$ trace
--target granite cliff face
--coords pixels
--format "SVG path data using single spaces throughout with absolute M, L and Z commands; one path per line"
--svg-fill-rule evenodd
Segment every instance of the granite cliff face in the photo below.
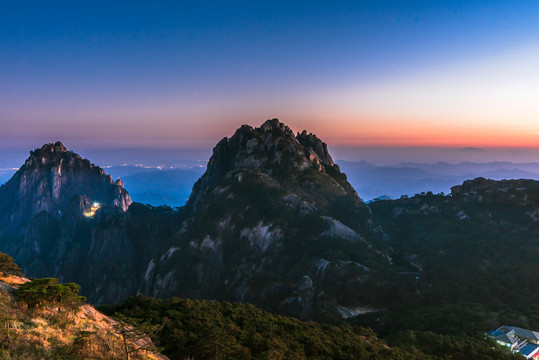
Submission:
M 187 206 L 197 210 L 207 194 L 222 182 L 225 176 L 230 176 L 231 172 L 249 169 L 262 173 L 270 177 L 286 177 L 295 171 L 300 172 L 310 168 L 320 172 L 340 173 L 338 166 L 334 164 L 327 150 L 327 146 L 313 134 L 308 134 L 304 131 L 296 136 L 288 127 L 276 119 L 267 121 L 258 128 L 253 128 L 248 125 L 242 125 L 230 139 L 226 138 L 222 139 L 216 146 L 208 164 L 207 171 L 195 185 Z M 355 192 L 346 181 L 341 181 L 340 186 L 345 186 L 347 191 Z
M 231 138 L 224 138 L 215 147 L 206 172 L 194 186 L 193 191 L 183 213 L 182 224 L 175 237 L 159 256 L 151 259 L 147 266 L 144 279 L 139 292 L 153 297 L 181 296 L 224 299 L 240 302 L 251 302 L 268 309 L 306 318 L 316 316 L 336 315 L 340 308 L 357 307 L 372 299 L 364 289 L 376 285 L 379 271 L 389 265 L 389 257 L 372 224 L 370 211 L 348 182 L 328 153 L 326 144 L 314 135 L 303 132 L 296 135 L 286 126 L 273 118 L 257 128 L 245 125 L 238 129 Z
M 100 168 L 65 148 L 61 143 L 57 142 L 32 151 L 24 164 L 10 180 L 0 188 L 0 248 L 14 257 L 28 276 L 37 277 L 55 276 L 67 281 L 75 281 L 83 285 L 83 292 L 93 301 L 100 299 L 119 300 L 135 292 L 136 260 L 134 245 L 127 236 L 125 228 L 126 212 L 132 201 L 120 180 L 115 181 Z M 95 213 L 90 213 L 93 205 Z
M 89 210 L 92 202 L 118 207 L 122 211 L 126 211 L 132 201 L 120 180 L 116 182 L 101 169 L 78 155 L 66 149 L 62 143 L 58 142 L 54 144 L 47 144 L 42 147 L 31 152 L 29 157 L 13 178 L 0 188 L 0 202 L 3 206 L 0 210 L 0 231 L 22 231 L 32 218 L 41 212 L 49 213 L 56 218 L 60 218 L 69 210 L 72 216 L 81 216 L 83 211 Z

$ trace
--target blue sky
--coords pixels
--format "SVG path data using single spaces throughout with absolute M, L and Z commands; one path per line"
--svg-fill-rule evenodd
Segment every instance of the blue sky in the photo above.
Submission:
M 108 148 L 211 148 L 222 136 L 228 136 L 243 123 L 258 125 L 268 118 L 277 117 L 295 129 L 315 132 L 332 146 L 514 146 L 538 147 L 539 109 L 530 101 L 539 91 L 535 61 L 539 56 L 539 2 L 533 1 L 328 1 L 162 2 L 0 2 L 0 147 L 27 149 L 58 139 L 75 149 Z

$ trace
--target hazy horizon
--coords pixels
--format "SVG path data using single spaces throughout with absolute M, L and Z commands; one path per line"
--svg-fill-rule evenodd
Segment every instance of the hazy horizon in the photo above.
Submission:
M 396 198 L 428 191 L 449 193 L 452 186 L 460 184 L 465 180 L 480 176 L 497 180 L 519 178 L 539 179 L 539 149 L 498 149 L 460 148 L 335 147 L 329 146 L 329 152 L 363 200 L 369 200 L 382 196 Z M 193 185 L 205 170 L 207 162 L 211 155 L 211 149 L 71 149 L 68 143 L 64 146 L 101 167 L 114 178 L 121 178 L 134 201 L 157 206 L 161 205 L 182 206 L 188 198 Z M 10 179 L 29 154 L 28 150 L 8 151 L 4 148 L 0 153 L 0 185 Z
M 454 148 L 472 147 L 499 148 L 539 148 L 539 104 L 536 99 L 539 76 L 539 28 L 537 17 L 539 3 L 532 1 L 507 2 L 503 1 L 475 2 L 459 0 L 448 2 L 429 1 L 283 2 L 211 2 L 207 3 L 161 2 L 159 6 L 133 2 L 4 3 L 0 15 L 0 142 L 3 148 L 38 146 L 50 139 L 61 139 L 73 150 L 108 148 L 186 148 L 207 149 L 245 122 L 258 127 L 265 119 L 277 117 L 297 131 L 305 129 L 318 135 L 331 146 Z
M 329 144 L 328 148 L 331 155 L 335 161 L 364 161 L 377 166 L 390 166 L 405 163 L 435 164 L 441 162 L 456 164 L 464 162 L 482 163 L 495 162 L 527 163 L 534 162 L 539 163 L 539 148 L 487 148 L 467 147 L 463 148 L 447 147 L 413 147 L 333 146 Z M 68 149 L 102 167 L 128 165 L 133 166 L 138 165 L 152 167 L 162 166 L 175 168 L 182 167 L 204 167 L 210 158 L 214 146 L 203 148 L 180 148 L 176 149 L 162 148 L 95 148 L 73 147 L 68 143 L 62 142 Z M 11 149 L 4 145 L 0 147 L 0 170 L 15 169 L 21 166 L 28 157 L 30 152 L 43 146 L 46 142 L 26 149 L 17 148 Z M 323 140 L 323 135 L 318 134 Z

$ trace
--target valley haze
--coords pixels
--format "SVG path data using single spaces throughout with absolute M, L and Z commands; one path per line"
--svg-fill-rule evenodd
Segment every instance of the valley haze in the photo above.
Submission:
M 465 180 L 477 177 L 484 177 L 496 180 L 519 178 L 539 179 L 539 149 L 487 149 L 471 147 L 463 148 L 441 148 L 334 146 L 329 148 L 361 198 L 367 201 L 383 196 L 397 198 L 403 195 L 412 196 L 420 192 L 449 193 L 451 187 Z M 114 178 L 121 178 L 134 201 L 156 206 L 165 205 L 174 207 L 183 206 L 187 200 L 194 183 L 204 172 L 212 149 L 160 149 L 132 148 L 130 149 L 82 149 L 77 152 L 104 169 Z M 0 155 L 0 185 L 10 179 L 27 156 L 28 150 L 13 151 L 5 150 Z

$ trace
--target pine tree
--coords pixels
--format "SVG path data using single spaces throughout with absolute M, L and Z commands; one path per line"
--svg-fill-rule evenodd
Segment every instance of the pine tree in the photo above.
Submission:
M 22 271 L 19 267 L 14 261 L 14 259 L 10 256 L 4 253 L 0 253 L 0 273 L 2 273 L 5 275 L 18 275 L 18 276 L 22 275 Z

